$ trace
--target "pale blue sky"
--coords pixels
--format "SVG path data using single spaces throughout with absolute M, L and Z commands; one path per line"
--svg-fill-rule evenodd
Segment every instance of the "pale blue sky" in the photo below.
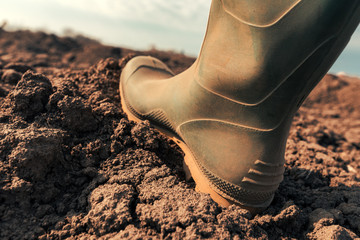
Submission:
M 79 33 L 95 38 L 106 44 L 137 49 L 148 49 L 155 45 L 158 49 L 182 51 L 186 54 L 194 56 L 198 54 L 205 32 L 209 8 L 211 0 L 183 0 L 179 1 L 163 0 L 0 0 L 0 23 L 5 20 L 11 25 L 16 27 L 45 30 L 61 34 L 65 28 L 70 28 Z M 343 71 L 349 74 L 360 75 L 360 29 L 358 28 L 347 48 L 332 68 L 333 73 Z

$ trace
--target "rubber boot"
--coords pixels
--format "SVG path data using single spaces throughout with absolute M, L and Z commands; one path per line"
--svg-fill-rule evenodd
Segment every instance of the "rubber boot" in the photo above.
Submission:
M 137 121 L 148 120 L 156 128 L 176 141 L 185 153 L 185 165 L 196 183 L 198 191 L 209 193 L 214 200 L 225 207 L 234 203 L 253 211 L 261 210 L 270 204 L 279 185 L 283 179 L 284 167 L 284 153 L 290 125 L 294 114 L 308 94 L 325 74 L 345 47 L 360 21 L 360 0 L 213 0 L 208 21 L 208 28 L 199 57 L 189 69 L 175 77 L 172 72 L 163 62 L 151 57 L 137 57 L 128 62 L 122 73 L 120 82 L 122 106 L 129 118 Z

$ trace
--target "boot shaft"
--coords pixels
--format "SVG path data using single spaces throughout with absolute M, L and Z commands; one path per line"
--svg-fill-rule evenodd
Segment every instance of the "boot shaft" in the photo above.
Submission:
M 213 93 L 243 105 L 260 107 L 266 105 L 266 109 L 277 109 L 266 117 L 268 122 L 263 124 L 271 128 L 278 125 L 286 116 L 294 113 L 311 90 L 328 70 L 346 45 L 360 20 L 359 0 L 311 0 L 304 1 L 262 0 L 213 0 L 209 20 L 207 32 L 197 64 L 197 74 L 196 79 L 201 86 Z M 357 18 L 357 20 L 349 21 L 349 18 Z M 263 127 L 254 125 L 249 127 Z

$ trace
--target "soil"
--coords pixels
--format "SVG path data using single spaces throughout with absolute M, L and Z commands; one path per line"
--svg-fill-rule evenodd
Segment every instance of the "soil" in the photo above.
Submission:
M 194 59 L 172 52 L 153 51 L 143 52 L 108 46 L 82 36 L 66 38 L 40 32 L 20 31 L 10 32 L 0 29 L 0 239 L 197 239 L 201 238 L 220 239 L 358 239 L 360 235 L 360 110 L 360 79 L 346 76 L 327 75 L 300 108 L 295 117 L 287 144 L 285 178 L 280 186 L 270 207 L 262 213 L 254 215 L 236 206 L 224 208 L 215 203 L 208 195 L 196 192 L 194 182 L 186 181 L 182 166 L 182 152 L 174 143 L 153 129 L 148 122 L 136 123 L 129 121 L 121 109 L 118 86 L 122 67 L 132 56 L 145 54 L 157 57 L 167 63 L 177 74 L 191 65 Z

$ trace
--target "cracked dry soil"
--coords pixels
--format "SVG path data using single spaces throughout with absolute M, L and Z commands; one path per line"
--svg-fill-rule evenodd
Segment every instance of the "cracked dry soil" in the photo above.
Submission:
M 7 239 L 263 239 L 358 239 L 360 235 L 360 112 L 360 79 L 327 75 L 296 114 L 291 130 L 286 151 L 286 167 L 285 178 L 279 189 L 271 206 L 261 214 L 252 215 L 247 211 L 235 206 L 224 208 L 212 201 L 208 195 L 194 192 L 194 182 L 186 182 L 182 167 L 182 154 L 175 144 L 154 130 L 146 121 L 139 124 L 128 121 L 120 106 L 118 83 L 123 66 L 132 56 L 143 54 L 158 57 L 178 73 L 187 68 L 195 60 L 176 53 L 156 51 L 140 52 L 107 46 L 81 36 L 73 37 L 60 37 L 39 32 L 22 31 L 10 32 L 0 29 L 0 239 Z

